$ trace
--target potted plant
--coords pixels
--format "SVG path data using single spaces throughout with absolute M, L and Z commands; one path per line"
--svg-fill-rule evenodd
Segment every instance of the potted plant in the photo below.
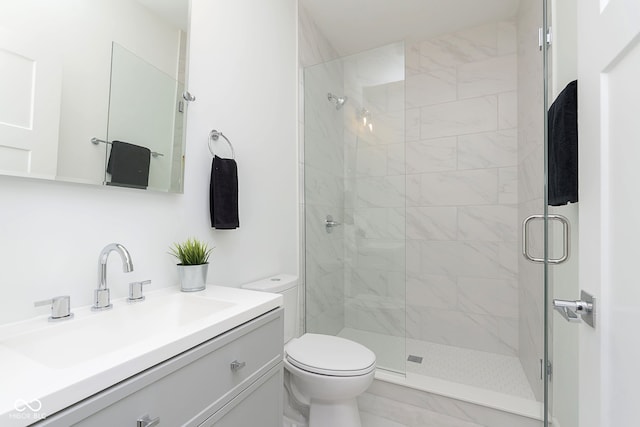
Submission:
M 206 286 L 206 280 L 208 269 L 208 260 L 213 248 L 211 248 L 205 243 L 194 238 L 188 238 L 184 243 L 175 243 L 170 249 L 170 254 L 177 258 L 180 262 L 177 264 L 181 288 L 182 292 L 192 292 L 204 290 Z

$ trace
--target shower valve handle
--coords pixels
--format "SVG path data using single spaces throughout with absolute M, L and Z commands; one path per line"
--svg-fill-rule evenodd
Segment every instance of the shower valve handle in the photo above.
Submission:
M 341 225 L 341 223 L 334 221 L 332 215 L 327 215 L 326 219 L 325 220 L 325 228 L 327 232 L 327 233 L 331 233 L 333 230 L 333 228 Z

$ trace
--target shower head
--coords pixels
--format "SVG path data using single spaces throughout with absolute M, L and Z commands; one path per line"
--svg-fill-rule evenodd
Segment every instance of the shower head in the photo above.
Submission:
M 346 102 L 348 99 L 348 97 L 344 96 L 343 97 L 339 97 L 329 92 L 327 95 L 327 99 L 331 102 L 335 104 L 336 108 L 336 110 L 340 110 Z

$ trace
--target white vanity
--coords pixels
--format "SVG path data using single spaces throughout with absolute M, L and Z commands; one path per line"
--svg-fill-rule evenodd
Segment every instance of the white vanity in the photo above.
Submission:
M 50 323 L 43 317 L 0 327 L 0 376 L 3 380 L 0 389 L 0 425 L 13 426 L 37 425 L 48 426 L 204 426 L 251 426 L 278 427 L 282 425 L 282 359 L 283 321 L 281 296 L 225 287 L 209 286 L 205 291 L 189 294 L 167 289 L 148 293 L 145 302 L 129 304 L 122 300 L 114 300 L 114 308 L 106 312 L 93 312 L 87 307 L 75 311 L 73 320 Z

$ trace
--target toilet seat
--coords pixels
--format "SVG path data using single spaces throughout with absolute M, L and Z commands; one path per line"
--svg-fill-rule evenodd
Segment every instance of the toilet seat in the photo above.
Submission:
M 308 333 L 296 339 L 291 340 L 285 347 L 287 361 L 297 368 L 316 374 L 341 377 L 358 376 L 367 374 L 375 369 L 375 354 L 367 348 L 355 342 L 335 336 Z

